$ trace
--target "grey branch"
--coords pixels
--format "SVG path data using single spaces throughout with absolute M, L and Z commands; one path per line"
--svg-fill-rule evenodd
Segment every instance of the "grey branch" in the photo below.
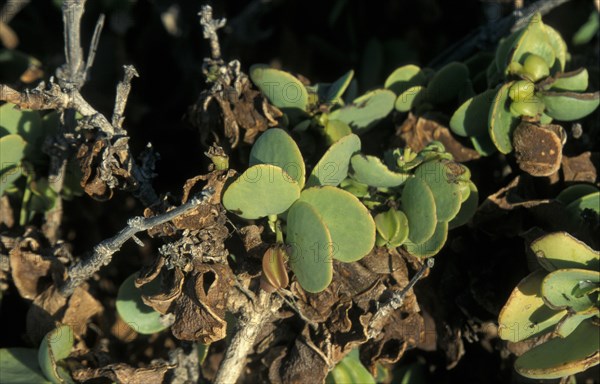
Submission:
M 265 291 L 261 290 L 256 301 L 248 305 L 241 318 L 236 332 L 232 338 L 217 372 L 214 382 L 214 384 L 233 384 L 237 382 L 246 364 L 246 358 L 254 344 L 262 326 L 269 318 L 274 307 L 272 300 L 273 296 Z
M 134 77 L 140 77 L 134 66 L 130 65 L 124 65 L 124 77 L 122 81 L 117 85 L 117 91 L 115 103 L 112 120 L 112 124 L 116 129 L 121 130 L 124 119 L 124 116 L 123 116 L 129 94 L 131 90 L 131 82 Z
M 177 217 L 186 213 L 209 200 L 214 192 L 212 189 L 207 189 L 202 192 L 202 198 L 197 197 L 192 199 L 186 203 L 172 210 L 156 216 L 145 218 L 140 216 L 129 219 L 127 226 L 116 235 L 103 241 L 94 247 L 91 256 L 70 267 L 68 271 L 68 278 L 60 290 L 64 296 L 68 296 L 72 294 L 74 289 L 90 278 L 95 273 L 99 271 L 103 266 L 107 265 L 111 262 L 113 254 L 120 250 L 121 246 L 128 240 L 133 238 L 138 232 L 148 230 L 154 227 L 172 220 Z
M 80 23 L 84 12 L 85 0 L 65 0 L 62 5 L 64 29 L 64 35 L 66 63 L 58 75 L 60 85 L 64 88 L 74 87 L 76 89 L 80 89 L 85 80 L 84 73 L 83 51 L 80 39 Z
M 396 291 L 393 295 L 385 304 L 381 305 L 370 321 L 368 326 L 367 335 L 370 339 L 374 338 L 381 329 L 384 324 L 386 319 L 396 310 L 401 307 L 407 294 L 422 277 L 426 271 L 434 266 L 434 258 L 429 258 L 417 272 L 409 282 L 406 287 L 399 291 Z
M 204 5 L 199 13 L 200 17 L 200 23 L 203 28 L 203 34 L 204 38 L 209 40 L 210 44 L 211 52 L 211 56 L 213 60 L 217 61 L 221 61 L 221 53 L 217 31 L 218 29 L 222 28 L 226 23 L 226 18 L 218 19 L 213 19 L 212 7 L 208 5 Z

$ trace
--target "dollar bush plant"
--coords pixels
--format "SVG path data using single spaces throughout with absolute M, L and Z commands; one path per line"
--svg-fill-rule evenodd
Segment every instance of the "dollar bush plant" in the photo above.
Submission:
M 599 299 L 600 283 L 600 253 L 565 232 L 557 232 L 545 235 L 532 242 L 531 248 L 541 268 L 533 272 L 522 280 L 513 291 L 499 316 L 499 334 L 502 339 L 517 342 L 537 337 L 549 336 L 516 359 L 514 368 L 522 375 L 530 378 L 543 379 L 559 378 L 581 372 L 599 363 L 600 343 L 598 336 L 600 329 L 600 303 Z

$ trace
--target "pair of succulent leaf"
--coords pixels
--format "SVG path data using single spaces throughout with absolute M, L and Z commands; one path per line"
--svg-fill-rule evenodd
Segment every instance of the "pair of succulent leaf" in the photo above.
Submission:
M 600 303 L 599 299 L 600 287 L 600 253 L 565 232 L 558 232 L 545 235 L 532 242 L 531 249 L 542 268 L 533 272 L 522 280 L 513 291 L 499 316 L 499 336 L 503 339 L 516 342 L 552 333 L 549 339 L 535 346 L 517 358 L 514 368 L 522 375 L 530 378 L 543 379 L 558 378 L 578 373 L 600 363 L 599 355 L 600 351 Z
M 404 245 L 410 253 L 418 257 L 429 257 L 438 253 L 446 241 L 448 229 L 465 224 L 475 212 L 478 204 L 477 188 L 470 180 L 470 171 L 463 165 L 453 161 L 452 155 L 446 152 L 442 144 L 438 142 L 432 142 L 418 154 L 411 152 L 409 148 L 402 150 L 396 149 L 390 154 L 391 161 L 395 163 L 387 165 L 377 157 L 363 154 L 355 154 L 351 160 L 352 170 L 349 177 L 357 183 L 382 190 L 391 195 L 391 200 L 399 202 L 400 209 L 391 208 L 376 215 L 375 220 L 377 231 L 377 245 L 393 247 Z M 357 184 L 352 184 L 351 188 L 356 188 Z
M 544 125 L 550 124 L 554 119 L 561 121 L 571 121 L 580 119 L 592 113 L 600 104 L 600 93 L 582 93 L 588 88 L 588 71 L 583 68 L 570 72 L 564 72 L 568 54 L 566 44 L 558 32 L 542 22 L 540 14 L 536 14 L 531 19 L 527 26 L 502 40 L 498 47 L 494 58 L 487 69 L 489 89 L 466 100 L 455 112 L 450 121 L 450 128 L 457 135 L 470 138 L 475 148 L 481 155 L 489 155 L 497 150 L 506 155 L 513 151 L 513 132 L 523 118 Z M 500 86 L 494 86 L 500 80 Z
M 226 209 L 245 219 L 256 219 L 268 217 L 272 224 L 284 219 L 286 251 L 279 247 L 266 254 L 267 261 L 263 265 L 268 269 L 264 272 L 272 286 L 278 288 L 287 281 L 281 268 L 281 263 L 286 260 L 302 287 L 309 292 L 320 292 L 330 284 L 333 273 L 333 259 L 344 262 L 357 261 L 370 252 L 375 243 L 375 225 L 369 211 L 354 195 L 337 187 L 347 176 L 351 156 L 361 149 L 360 139 L 354 133 L 343 137 L 331 146 L 306 178 L 306 169 L 303 158 L 295 141 L 283 129 L 273 128 L 262 134 L 252 148 L 250 155 L 250 167 L 226 188 L 222 200 Z

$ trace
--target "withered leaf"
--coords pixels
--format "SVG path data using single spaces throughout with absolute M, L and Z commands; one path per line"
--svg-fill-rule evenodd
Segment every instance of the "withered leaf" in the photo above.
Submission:
M 409 146 L 414 152 L 419 152 L 429 143 L 434 140 L 439 141 L 443 144 L 447 151 L 451 153 L 456 161 L 460 162 L 464 162 L 480 158 L 480 156 L 477 151 L 462 144 L 451 134 L 448 128 L 431 119 L 426 116 L 418 117 L 410 113 L 406 119 L 396 130 L 396 136 L 401 139 L 399 143 L 395 143 L 396 146 Z
M 560 167 L 562 158 L 562 149 L 565 136 L 563 128 L 558 125 L 550 125 L 542 126 L 534 123 L 522 122 L 515 130 L 513 134 L 513 145 L 517 162 L 522 170 L 534 176 L 549 176 L 557 172 Z
M 44 290 L 51 281 L 50 276 L 52 267 L 59 268 L 62 266 L 55 260 L 43 257 L 41 254 L 24 249 L 19 245 L 12 249 L 9 254 L 10 262 L 10 267 L 13 281 L 20 295 L 26 299 L 32 300 Z M 44 279 L 46 284 L 44 285 Z
M 122 383 L 138 384 L 163 383 L 165 374 L 176 366 L 164 363 L 154 363 L 147 367 L 143 368 L 135 368 L 123 363 L 110 364 L 100 368 L 93 369 L 89 368 L 80 369 L 73 371 L 73 378 L 78 381 L 84 381 L 101 378 L 103 377 L 115 382 Z

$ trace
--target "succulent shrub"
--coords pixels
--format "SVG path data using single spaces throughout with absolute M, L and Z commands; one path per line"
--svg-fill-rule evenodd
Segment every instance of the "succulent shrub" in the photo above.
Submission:
M 600 103 L 600 92 L 586 93 L 588 86 L 588 73 L 585 68 L 564 72 L 568 55 L 566 44 L 558 32 L 542 22 L 540 14 L 532 16 L 527 26 L 502 40 L 486 71 L 488 89 L 466 100 L 454 113 L 450 121 L 451 130 L 457 135 L 470 138 L 476 150 L 483 155 L 489 155 L 497 150 L 504 154 L 514 152 L 522 169 L 537 177 L 553 174 L 559 167 L 565 135 L 562 126 L 551 124 L 553 120 L 572 121 L 580 119 L 592 113 Z M 537 162 L 547 165 L 536 167 Z
M 499 337 L 514 342 L 550 335 L 515 360 L 515 369 L 523 376 L 542 379 L 557 378 L 581 372 L 599 363 L 600 349 L 600 303 L 599 299 L 600 285 L 600 252 L 593 250 L 585 244 L 565 232 L 555 232 L 543 236 L 532 242 L 531 248 L 541 268 L 533 272 L 522 280 L 513 291 L 499 316 Z
M 42 150 L 45 138 L 57 132 L 59 124 L 58 115 L 55 111 L 42 116 L 38 111 L 16 109 L 15 104 L 5 103 L 0 108 L 0 195 L 7 193 L 17 195 L 22 200 L 20 219 L 20 224 L 24 225 L 37 213 L 43 213 L 51 209 L 59 195 L 52 188 L 48 178 L 41 175 L 47 173 L 49 158 Z M 79 183 L 79 171 L 76 164 L 71 163 L 68 167 L 67 175 L 61 191 L 61 198 L 70 199 L 82 193 Z M 17 185 L 20 178 L 27 180 L 23 185 Z
M 258 219 L 267 217 L 271 227 L 277 235 L 277 245 L 266 254 L 263 263 L 265 282 L 278 289 L 288 284 L 283 264 L 287 263 L 295 274 L 301 286 L 310 293 L 324 290 L 331 282 L 333 271 L 332 258 L 345 263 L 357 261 L 369 253 L 375 243 L 375 225 L 367 208 L 352 194 L 337 187 L 347 176 L 351 156 L 361 149 L 360 139 L 354 133 L 344 136 L 333 144 L 314 167 L 308 177 L 303 157 L 295 141 L 283 129 L 273 128 L 262 134 L 251 149 L 249 163 L 250 167 L 226 188 L 222 197 L 224 208 L 244 219 Z
M 288 126 L 296 132 L 301 132 L 311 127 L 320 131 L 330 144 L 351 133 L 362 134 L 369 130 L 392 111 L 395 98 L 394 92 L 384 89 L 377 89 L 356 97 L 356 84 L 352 80 L 354 72 L 350 71 L 332 83 L 318 83 L 311 85 L 305 85 L 300 80 L 289 73 L 262 65 L 253 65 L 250 70 L 250 78 L 266 96 L 272 104 L 282 110 L 287 118 Z
M 62 360 L 69 356 L 73 347 L 74 342 L 73 331 L 68 325 L 61 325 L 48 333 L 41 342 L 38 349 L 28 348 L 6 348 L 0 349 L 0 360 L 2 363 L 2 382 L 13 383 L 41 384 L 50 383 L 74 383 L 68 371 L 62 364 Z
M 403 150 L 397 149 L 388 153 L 385 162 L 374 156 L 359 153 L 352 156 L 350 176 L 342 186 L 362 199 L 366 205 L 378 212 L 375 218 L 377 233 L 377 246 L 397 247 L 402 245 L 412 254 L 419 257 L 429 257 L 438 253 L 445 243 L 449 229 L 465 224 L 475 212 L 478 204 L 478 190 L 470 180 L 470 172 L 467 167 L 454 161 L 452 155 L 438 142 L 432 142 L 419 153 L 414 153 L 408 148 Z

